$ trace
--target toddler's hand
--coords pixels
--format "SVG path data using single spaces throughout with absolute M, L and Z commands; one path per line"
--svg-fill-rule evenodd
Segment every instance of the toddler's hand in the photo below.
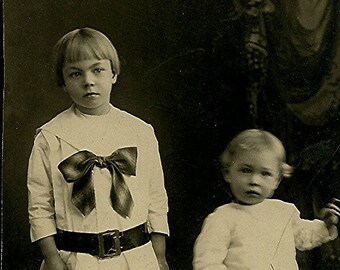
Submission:
M 327 204 L 327 206 L 321 210 L 320 214 L 322 219 L 326 224 L 329 229 L 330 227 L 338 224 L 340 215 L 340 200 L 335 198 L 333 198 L 331 203 Z

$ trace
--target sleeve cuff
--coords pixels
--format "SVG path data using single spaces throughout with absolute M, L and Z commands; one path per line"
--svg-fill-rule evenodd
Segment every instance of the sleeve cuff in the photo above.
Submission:
M 35 242 L 43 238 L 53 235 L 57 233 L 55 222 L 55 220 L 53 219 L 34 219 L 36 220 L 31 220 L 31 224 L 30 231 L 31 242 Z
M 150 218 L 147 222 L 147 229 L 149 233 L 155 232 L 164 234 L 168 236 L 170 235 L 170 233 L 167 219 L 167 215 L 163 215 L 165 216 L 156 216 L 152 218 Z
M 336 226 L 334 224 L 329 230 L 329 236 L 331 241 L 336 239 L 338 236 L 338 231 Z

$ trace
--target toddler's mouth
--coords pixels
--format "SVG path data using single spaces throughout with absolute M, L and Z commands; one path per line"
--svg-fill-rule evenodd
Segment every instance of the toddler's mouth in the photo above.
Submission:
M 252 196 L 260 196 L 260 193 L 259 192 L 250 190 L 251 191 L 247 191 L 246 194 Z

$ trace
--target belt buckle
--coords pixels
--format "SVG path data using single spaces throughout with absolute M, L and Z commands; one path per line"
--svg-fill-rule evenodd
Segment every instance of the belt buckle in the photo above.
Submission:
M 99 251 L 99 255 L 98 253 L 100 259 L 111 258 L 117 256 L 119 256 L 121 253 L 120 239 L 121 235 L 119 230 L 114 230 L 105 232 L 98 234 Z M 106 251 L 105 241 L 104 237 L 107 238 L 107 237 L 112 238 L 113 245 Z

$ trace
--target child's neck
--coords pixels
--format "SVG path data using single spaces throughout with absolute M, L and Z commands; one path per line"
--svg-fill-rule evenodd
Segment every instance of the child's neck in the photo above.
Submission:
M 236 199 L 234 199 L 233 202 L 240 205 L 247 206 L 251 206 L 258 205 L 262 203 L 263 203 L 264 200 L 260 202 L 255 204 L 251 204 L 245 203 Z
M 101 108 L 97 110 L 95 109 L 88 109 L 83 107 L 76 104 L 75 103 L 75 107 L 80 113 L 91 116 L 97 116 L 106 115 L 110 112 L 111 106 L 109 103 L 108 106 L 105 106 L 105 108 Z

